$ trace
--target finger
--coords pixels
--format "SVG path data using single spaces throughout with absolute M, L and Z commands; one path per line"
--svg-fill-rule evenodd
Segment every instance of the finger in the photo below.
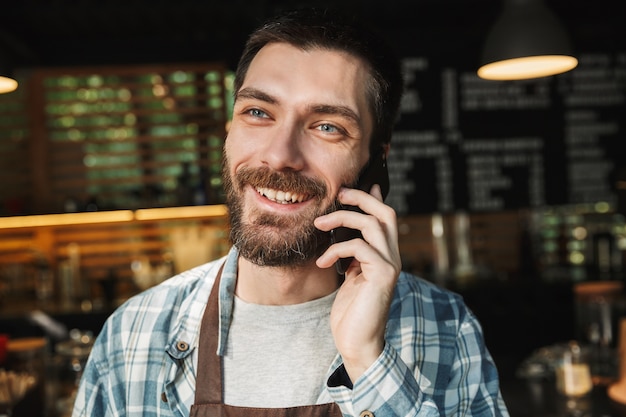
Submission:
M 333 244 L 318 261 L 318 266 L 327 267 L 340 258 L 353 257 L 362 263 L 374 265 L 382 260 L 391 265 L 401 265 L 397 240 L 398 236 L 396 214 L 392 208 L 383 203 L 379 185 L 374 185 L 371 190 L 371 195 L 359 190 L 346 188 L 341 189 L 338 197 L 340 202 L 345 205 L 359 206 L 367 214 L 346 210 L 338 210 L 334 212 L 317 218 L 314 223 L 319 230 L 328 231 L 342 226 L 361 231 L 363 238 L 347 242 L 341 242 Z
M 359 238 L 336 243 L 330 246 L 316 261 L 317 266 L 321 268 L 327 268 L 332 266 L 341 258 L 345 258 L 354 257 L 359 262 L 368 260 L 372 262 L 376 259 L 380 259 L 380 256 L 374 248 L 363 240 Z
M 368 219 L 371 215 L 349 210 L 339 210 L 319 217 L 314 220 L 314 224 L 319 230 L 326 231 L 342 226 L 360 230 L 365 227 Z
M 382 198 L 379 185 L 372 186 L 372 196 L 359 190 L 343 188 L 340 192 L 338 198 L 340 203 L 348 205 L 358 206 L 364 212 L 369 215 L 360 217 L 354 216 L 347 216 L 341 220 L 345 221 L 344 226 L 361 230 L 365 240 L 374 239 L 379 229 L 375 225 L 381 225 L 384 234 L 388 236 L 388 241 L 397 241 L 397 218 L 395 210 L 382 202 Z
M 381 220 L 386 223 L 390 222 L 395 222 L 395 212 L 389 214 L 389 207 L 382 204 L 382 196 L 379 185 L 375 184 L 371 189 L 372 195 L 368 194 L 360 190 L 346 188 L 342 188 L 338 196 L 339 202 L 345 205 L 359 207 L 364 213 L 378 217 L 383 214 L 385 218 Z M 343 217 L 350 210 L 338 210 L 334 212 L 317 218 L 314 223 L 317 228 L 324 231 L 328 231 L 336 227 L 344 226 L 361 230 L 360 224 L 354 222 L 358 221 L 358 217 L 353 216 Z M 342 223 L 344 221 L 351 223 Z
M 343 242 L 337 242 L 330 246 L 318 262 L 318 266 L 325 267 L 330 265 L 339 258 L 355 257 L 359 262 L 372 263 L 381 259 L 394 264 L 398 262 L 399 256 L 399 251 L 396 238 L 397 234 L 395 227 L 388 228 L 373 216 L 342 210 L 317 221 L 316 225 L 320 230 L 333 229 L 340 225 L 361 231 L 363 239 L 358 238 Z
M 361 195 L 361 201 L 366 200 L 374 204 L 362 204 L 376 213 L 367 214 L 346 210 L 338 210 L 332 213 L 319 217 L 314 220 L 314 224 L 319 230 L 327 232 L 331 230 L 342 226 L 361 231 L 364 240 L 375 247 L 382 253 L 387 253 L 390 247 L 397 247 L 397 240 L 398 236 L 396 215 L 394 210 L 390 207 L 383 204 L 381 202 L 361 191 L 353 190 L 349 190 Z

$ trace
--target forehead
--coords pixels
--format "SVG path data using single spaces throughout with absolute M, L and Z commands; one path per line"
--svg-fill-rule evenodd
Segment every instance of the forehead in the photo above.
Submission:
M 241 88 L 251 87 L 258 88 L 271 94 L 284 94 L 285 98 L 306 97 L 310 99 L 327 100 L 339 100 L 344 104 L 351 104 L 357 107 L 360 112 L 369 113 L 370 108 L 368 104 L 367 87 L 370 76 L 364 61 L 358 57 L 342 51 L 318 48 L 303 49 L 286 43 L 271 43 L 264 46 L 257 54 L 251 62 Z

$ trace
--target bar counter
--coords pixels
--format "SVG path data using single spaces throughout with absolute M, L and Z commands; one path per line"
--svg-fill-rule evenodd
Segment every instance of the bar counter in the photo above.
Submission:
M 501 388 L 504 399 L 509 409 L 510 417 L 626 417 L 626 405 L 614 401 L 607 396 L 607 385 L 596 385 L 590 394 L 585 396 L 568 398 L 557 392 L 555 380 L 527 381 L 516 379 L 502 379 Z

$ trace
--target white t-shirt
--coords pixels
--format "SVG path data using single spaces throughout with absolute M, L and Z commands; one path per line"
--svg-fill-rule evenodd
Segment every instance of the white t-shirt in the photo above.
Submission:
M 332 336 L 329 323 L 330 311 L 337 292 L 303 304 L 280 306 L 249 304 L 236 297 L 234 301 L 233 318 L 229 332 L 226 354 L 223 360 L 224 402 L 230 405 L 250 407 L 278 408 L 316 404 L 319 394 L 324 390 L 326 382 L 325 378 L 331 364 L 337 353 Z

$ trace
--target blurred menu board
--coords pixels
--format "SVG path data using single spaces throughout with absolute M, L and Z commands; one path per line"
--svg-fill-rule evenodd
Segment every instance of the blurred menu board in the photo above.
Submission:
M 568 73 L 533 80 L 513 81 L 488 81 L 477 78 L 474 71 L 465 71 L 439 65 L 422 57 L 407 57 L 403 60 L 407 91 L 403 97 L 401 117 L 394 132 L 390 157 L 391 191 L 387 201 L 400 215 L 465 210 L 475 212 L 570 204 L 604 202 L 616 204 L 615 177 L 619 168 L 626 166 L 626 52 L 620 53 L 581 55 L 578 68 Z

